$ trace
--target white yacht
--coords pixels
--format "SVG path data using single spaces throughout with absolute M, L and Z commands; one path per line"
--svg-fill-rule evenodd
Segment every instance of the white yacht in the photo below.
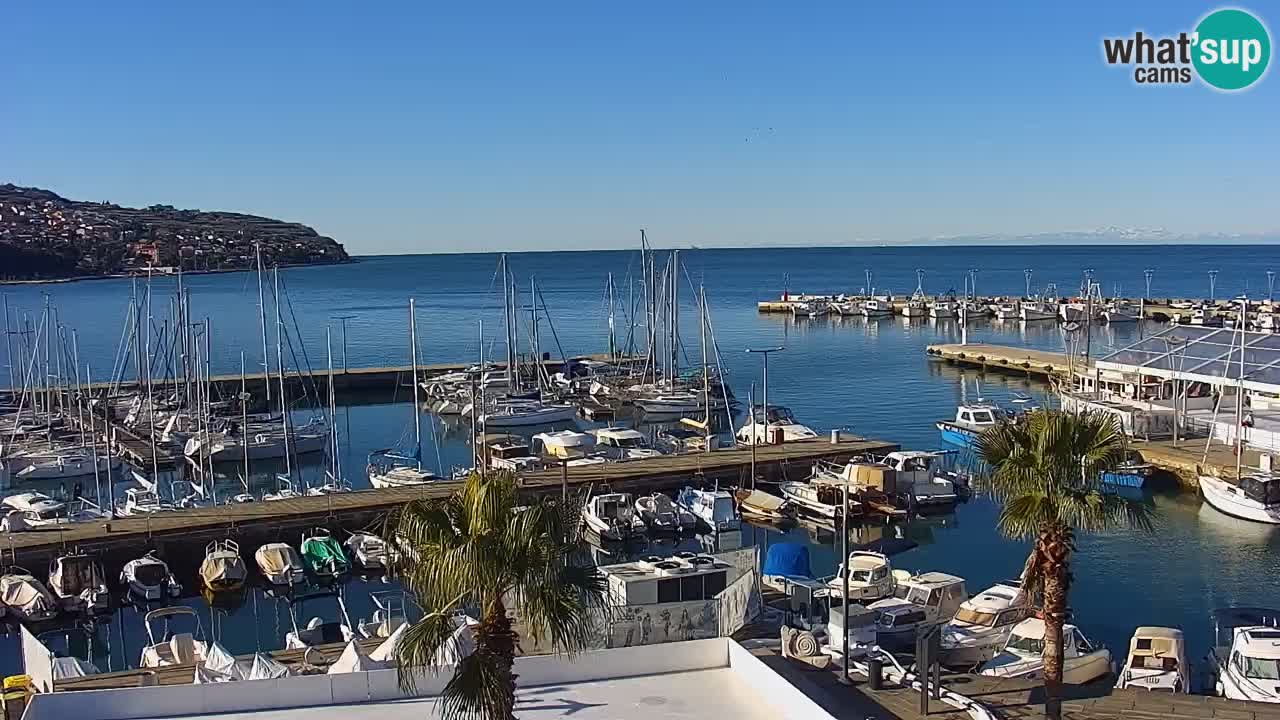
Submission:
M 63 609 L 74 612 L 99 612 L 109 609 L 111 598 L 101 567 L 91 556 L 83 554 L 69 554 L 56 557 L 50 564 L 49 573 L 49 588 L 54 596 L 58 598 Z
M 962 603 L 954 616 L 942 629 L 941 638 L 942 662 L 949 667 L 969 668 L 990 660 L 1003 649 L 1013 628 L 1020 622 L 1030 616 L 1032 610 L 1026 604 L 1016 581 L 996 584 Z
M 1116 687 L 1175 693 L 1190 693 L 1190 667 L 1187 660 L 1184 634 L 1180 629 L 1142 626 L 1137 628 L 1130 642 L 1128 659 L 1118 673 Z
M 616 460 L 643 459 L 661 456 L 660 452 L 651 447 L 645 435 L 637 430 L 629 428 L 617 427 L 607 427 L 593 431 L 596 450 L 606 456 Z
M 734 497 L 730 491 L 717 489 L 703 490 L 687 486 L 680 490 L 676 498 L 676 504 L 692 513 L 701 525 L 705 525 L 712 533 L 729 532 L 741 529 L 741 521 L 736 513 Z
M 1270 524 L 1280 524 L 1280 477 L 1266 473 L 1256 473 L 1243 476 L 1236 482 L 1206 474 L 1198 477 L 1201 493 L 1208 504 L 1222 513 L 1246 520 Z
M 0 577 L 0 603 L 6 607 L 10 615 L 20 622 L 36 622 L 49 619 L 57 615 L 59 607 L 59 603 L 44 585 L 29 572 L 21 567 L 11 566 Z
M 1023 679 L 1037 679 L 1042 677 L 1045 626 L 1041 619 L 1033 617 L 1024 620 L 1014 627 L 1003 650 L 981 666 L 980 674 L 990 676 Z M 1111 673 L 1111 653 L 1104 647 L 1094 647 L 1075 625 L 1067 624 L 1063 626 L 1063 681 L 1068 684 L 1083 684 Z
M 798 423 L 790 409 L 783 406 L 771 405 L 766 408 L 755 406 L 750 419 L 736 432 L 736 440 L 742 444 L 772 444 L 780 437 L 782 442 L 791 442 L 812 439 L 818 437 L 817 432 L 806 426 Z
M 155 551 L 150 551 L 143 556 L 126 563 L 122 570 L 120 580 L 127 588 L 132 597 L 145 601 L 156 601 L 166 597 L 175 598 L 179 596 L 181 587 L 165 562 L 155 556 Z
M 914 641 L 919 632 L 950 620 L 967 596 L 964 579 L 946 573 L 930 572 L 913 575 L 904 571 L 893 571 L 894 585 L 893 596 L 873 602 L 867 607 L 877 612 L 877 635 L 881 642 L 890 644 Z
M 288 586 L 303 582 L 305 578 L 305 569 L 299 555 L 289 544 L 281 542 L 263 544 L 254 554 L 255 560 L 259 570 L 268 583 L 278 586 Z
M 437 474 L 423 467 L 417 458 L 399 455 L 388 449 L 370 453 L 366 470 L 370 485 L 376 489 L 380 489 L 422 485 L 436 482 L 443 480 Z
M 1226 698 L 1259 702 L 1280 703 L 1280 611 L 1261 608 L 1233 608 L 1216 609 L 1212 617 L 1214 625 L 1214 646 L 1209 655 L 1210 665 L 1216 677 L 1214 689 L 1215 694 Z
M 149 644 L 143 649 L 139 665 L 143 668 L 157 668 L 169 666 L 195 664 L 203 661 L 209 644 L 204 640 L 199 617 L 192 608 L 180 605 L 153 610 L 147 613 L 144 620 Z M 191 620 L 194 624 L 192 631 L 174 633 L 173 626 L 178 619 Z
M 884 459 L 884 463 L 896 471 L 895 481 L 897 493 L 901 495 L 908 495 L 913 503 L 918 506 L 939 506 L 954 505 L 959 499 L 954 479 L 949 477 L 938 468 L 941 457 L 940 453 L 920 451 L 899 451 L 888 454 Z
M 607 493 L 592 496 L 583 510 L 583 521 L 586 527 L 601 538 L 607 540 L 625 540 L 635 535 L 643 534 L 645 527 L 643 520 L 636 515 L 631 495 L 627 493 Z
M 677 506 L 668 496 L 662 493 L 656 493 L 637 498 L 635 505 L 636 511 L 650 530 L 656 533 L 674 533 L 691 530 L 696 527 L 697 519 L 692 512 L 685 508 Z
M 847 564 L 849 574 L 847 599 L 862 602 L 871 602 L 892 596 L 895 584 L 895 580 L 889 558 L 882 553 L 860 550 L 850 552 L 846 562 L 839 566 L 835 575 L 822 579 L 826 584 L 828 595 L 839 598 L 844 596 L 844 573 Z

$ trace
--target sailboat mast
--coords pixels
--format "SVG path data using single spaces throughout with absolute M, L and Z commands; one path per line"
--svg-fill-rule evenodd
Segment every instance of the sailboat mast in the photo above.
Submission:
M 4 321 L 4 328 L 6 351 L 7 374 L 10 388 L 15 390 L 17 387 L 15 380 L 13 365 L 13 348 L 10 324 L 10 314 L 7 297 L 7 294 L 0 294 L 0 303 L 3 307 Z
M 671 333 L 670 344 L 671 359 L 670 370 L 670 381 L 673 387 L 679 371 L 678 364 L 679 336 L 679 295 L 678 290 L 679 284 L 678 280 L 679 270 L 679 250 L 673 250 L 670 266 L 671 283 L 670 328 Z
M 416 331 L 416 315 L 414 298 L 409 299 L 409 314 L 411 357 L 411 383 L 413 387 L 413 406 L 412 410 L 414 421 L 415 443 L 415 457 L 417 468 L 421 470 L 421 428 L 419 407 L 418 362 Z
M 262 362 L 265 388 L 266 392 L 265 396 L 267 407 L 271 406 L 271 371 L 268 350 L 267 328 L 266 323 L 263 272 L 260 244 L 255 242 L 255 251 L 257 270 L 262 351 Z
M 282 346 L 284 331 L 280 304 L 279 271 L 278 264 L 273 270 L 273 283 L 274 305 L 277 332 L 276 341 L 276 348 L 278 371 L 279 393 L 286 473 L 292 482 L 292 461 L 290 453 L 289 430 L 289 412 L 285 387 L 285 370 Z M 243 446 L 248 451 L 246 434 Z M 268 378 L 268 388 L 270 383 Z
M 615 306 L 613 273 L 609 271 L 607 279 L 608 309 L 608 352 L 611 360 L 616 360 Z
M 707 311 L 704 285 L 700 285 L 699 292 L 700 327 L 703 379 L 703 403 L 705 410 L 705 418 L 707 427 L 703 430 L 709 434 L 710 428 L 711 410 L 707 339 Z
M 503 298 L 504 304 L 505 337 L 506 351 L 506 371 L 508 378 L 508 384 L 512 393 L 519 392 L 518 384 L 515 351 L 514 334 L 512 312 L 511 287 L 506 255 L 502 254 L 501 260 L 504 294 Z
M 331 455 L 333 478 L 336 482 L 339 476 L 338 443 L 338 432 L 336 418 L 336 397 L 334 385 L 334 371 L 331 338 L 331 328 L 326 325 L 327 370 L 328 374 L 327 381 L 328 389 L 330 432 L 331 438 Z

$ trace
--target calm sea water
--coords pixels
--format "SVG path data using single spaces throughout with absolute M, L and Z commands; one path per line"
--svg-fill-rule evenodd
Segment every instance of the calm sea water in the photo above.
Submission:
M 975 267 L 979 294 L 1022 294 L 1029 268 L 1034 289 L 1053 282 L 1065 294 L 1079 287 L 1086 268 L 1108 293 L 1143 294 L 1143 269 L 1153 268 L 1152 297 L 1209 296 L 1209 269 L 1218 269 L 1215 296 L 1264 296 L 1276 250 L 1267 246 L 1179 247 L 977 247 L 688 250 L 680 253 L 687 277 L 682 290 L 684 341 L 690 360 L 698 354 L 696 302 L 692 286 L 705 283 L 719 357 L 739 398 L 761 377 L 758 359 L 743 352 L 748 347 L 786 346 L 770 360 L 770 401 L 791 406 L 801 420 L 823 431 L 837 427 L 922 450 L 938 446 L 934 421 L 951 415 L 963 397 L 1009 398 L 1013 393 L 1044 394 L 1045 386 L 1019 378 L 962 371 L 926 360 L 924 345 L 960 338 L 955 322 L 843 319 L 808 321 L 757 313 L 754 303 L 782 292 L 853 292 L 862 288 L 869 268 L 876 288 L 909 294 L 922 268 L 926 292 L 961 290 L 968 271 Z M 1280 597 L 1280 532 L 1218 515 L 1191 495 L 1162 491 L 1151 496 L 1157 510 L 1155 532 L 1120 531 L 1080 539 L 1071 600 L 1081 629 L 1121 653 L 1135 625 L 1176 625 L 1187 631 L 1196 656 L 1208 649 L 1208 611 L 1223 604 L 1275 604 Z M 497 255 L 369 257 L 347 266 L 288 269 L 279 274 L 288 299 L 284 312 L 291 334 L 301 335 L 291 366 L 325 367 L 325 328 L 331 328 L 336 365 L 343 365 L 342 316 L 346 316 L 346 361 L 351 367 L 408 364 L 408 299 L 416 298 L 421 361 L 468 361 L 479 357 L 481 319 L 487 356 L 503 356 Z M 542 349 L 554 355 L 599 352 L 607 347 L 606 278 L 612 272 L 623 329 L 631 275 L 638 275 L 637 252 L 513 253 L 509 264 L 524 291 L 535 278 L 552 320 L 541 327 Z M 980 498 L 960 506 L 953 515 L 886 531 L 918 542 L 894 563 L 915 570 L 943 570 L 964 576 L 972 593 L 1019 571 L 1027 547 L 998 535 L 995 505 Z M 37 318 L 47 293 L 65 325 L 76 330 L 82 362 L 90 362 L 97 377 L 111 374 L 132 285 L 124 280 L 3 288 L 12 311 Z M 242 351 L 251 367 L 262 362 L 256 279 L 252 273 L 189 276 L 193 316 L 211 318 L 214 372 L 238 372 Z M 359 486 L 366 454 L 408 437 L 411 411 L 406 402 L 339 408 L 344 474 Z M 216 612 L 191 599 L 233 653 L 279 647 L 289 626 L 287 605 L 255 591 L 238 608 Z M 119 668 L 136 661 L 142 643 L 137 613 L 125 609 L 97 637 L 98 666 Z M 984 320 L 972 325 L 969 339 L 1062 350 L 1065 340 L 1055 323 L 1025 325 Z M 445 469 L 466 463 L 470 452 L 458 433 L 426 415 L 428 463 Z M 796 528 L 788 536 L 812 543 L 815 573 L 832 573 L 837 554 L 830 536 Z M 1095 354 L 1131 342 L 1142 329 L 1129 327 L 1095 329 Z M 386 586 L 357 580 L 345 590 L 352 616 L 368 615 L 368 591 Z M 152 312 L 161 327 L 168 313 L 173 281 L 157 279 L 152 286 Z M 781 535 L 754 528 L 743 538 L 750 543 L 775 542 Z

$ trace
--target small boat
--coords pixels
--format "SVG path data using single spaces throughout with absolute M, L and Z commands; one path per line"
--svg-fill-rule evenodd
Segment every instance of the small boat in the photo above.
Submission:
M 261 573 L 268 583 L 279 586 L 288 586 L 305 581 L 305 570 L 301 559 L 297 552 L 287 543 L 277 542 L 264 544 L 255 551 L 255 561 Z
M 58 613 L 59 603 L 44 585 L 25 569 L 17 566 L 10 566 L 0 577 L 0 603 L 7 608 L 9 614 L 20 622 L 38 622 L 55 617 Z
M 1020 303 L 1019 310 L 1019 316 L 1022 321 L 1039 321 L 1056 319 L 1058 315 L 1056 304 L 1045 300 L 1033 300 Z
M 789 582 L 811 582 L 813 577 L 810 567 L 809 549 L 806 543 L 786 541 L 769 544 L 761 570 L 761 583 L 767 587 L 785 593 Z
M 1021 679 L 1041 679 L 1043 675 L 1043 657 L 1045 626 L 1041 619 L 1034 617 L 1024 620 L 1014 627 L 1002 651 L 981 666 L 980 675 Z M 1067 624 L 1063 626 L 1063 682 L 1070 684 L 1083 684 L 1111 673 L 1111 653 L 1104 647 L 1094 647 L 1075 625 Z
M 177 598 L 181 591 L 181 587 L 165 562 L 156 557 L 154 549 L 141 557 L 130 561 L 122 568 L 120 582 L 125 585 L 132 596 L 145 601 L 155 601 L 166 597 Z
M 700 412 L 703 407 L 701 395 L 693 392 L 679 392 L 669 391 L 633 398 L 631 403 L 649 415 L 682 414 Z
M 289 606 L 290 617 L 293 628 L 285 637 L 285 649 L 303 649 L 342 642 L 350 642 L 355 636 L 351 621 L 344 603 L 340 595 L 333 591 L 325 591 L 301 596 L 293 600 Z M 308 604 L 314 605 L 316 600 L 321 600 L 332 597 L 334 605 L 328 617 L 317 615 L 311 617 L 303 627 L 298 625 L 298 613 Z
M 844 499 L 842 495 L 842 485 L 831 483 L 818 483 L 790 481 L 779 484 L 779 489 L 787 503 L 801 511 L 825 518 L 838 518 L 844 510 Z M 862 510 L 861 503 L 853 499 L 851 491 L 848 503 L 850 515 L 861 514 Z
M 789 502 L 785 499 L 760 490 L 740 490 L 733 493 L 741 514 L 749 517 L 770 520 L 782 520 L 790 517 Z
M 957 306 L 954 300 L 938 300 L 929 304 L 928 314 L 930 318 L 937 319 L 948 319 L 956 317 L 957 313 Z
M 1245 608 L 1229 607 L 1215 610 L 1212 615 L 1214 630 L 1214 645 L 1209 655 L 1211 669 L 1215 676 L 1214 694 L 1225 698 L 1270 703 L 1280 703 L 1280 640 L 1280 610 L 1260 608 Z
M 962 603 L 953 618 L 942 627 L 941 639 L 942 661 L 947 667 L 970 668 L 990 660 L 1003 649 L 1013 628 L 1020 622 L 1030 616 L 1032 610 L 1026 605 L 1018 583 L 1014 581 L 996 584 Z
M 1189 320 L 1189 324 L 1197 326 L 1214 327 L 1222 327 L 1223 323 L 1222 317 L 1216 314 L 1212 309 L 1202 305 L 1192 310 Z
M 26 492 L 5 497 L 0 503 L 2 507 L 20 514 L 24 526 L 34 528 L 54 526 L 70 523 L 105 519 L 108 515 L 88 501 L 81 499 L 69 504 L 38 492 Z
M 12 478 L 16 481 L 26 482 L 66 480 L 92 476 L 96 473 L 109 476 L 120 467 L 118 458 L 104 455 L 95 455 L 87 448 L 72 448 L 63 451 L 26 453 L 14 455 L 8 458 Z
M 782 406 L 771 405 L 766 408 L 759 406 L 754 406 L 751 418 L 737 431 L 736 438 L 740 444 L 772 444 L 776 442 L 790 442 L 818 438 L 816 431 L 798 422 L 789 408 Z
M 921 297 L 914 296 L 901 307 L 901 316 L 909 318 L 917 318 L 926 316 L 928 313 L 928 306 L 926 301 Z
M 437 482 L 442 479 L 435 473 L 422 467 L 419 458 L 396 454 L 388 448 L 370 453 L 366 470 L 370 485 L 376 489 L 380 489 L 422 485 Z
M 597 451 L 606 456 L 616 460 L 644 459 L 661 456 L 660 452 L 651 447 L 644 434 L 632 428 L 616 427 L 607 427 L 593 431 L 595 438 L 595 447 Z
M 860 310 L 862 315 L 867 318 L 880 317 L 887 317 L 894 314 L 893 306 L 890 302 L 875 298 L 870 298 L 862 302 Z
M 1206 474 L 1199 476 L 1199 487 L 1205 501 L 1212 507 L 1222 513 L 1246 520 L 1270 524 L 1280 524 L 1280 477 L 1266 473 L 1256 473 L 1243 476 L 1236 482 Z
M 586 527 L 601 538 L 607 540 L 625 540 L 635 535 L 643 534 L 645 527 L 643 520 L 635 514 L 630 494 L 626 493 L 608 493 L 592 496 L 583 510 L 583 521 Z
M 1018 301 L 1004 302 L 997 305 L 995 312 L 995 318 L 1000 321 L 1021 320 L 1021 303 Z
M 173 504 L 160 498 L 155 488 L 141 487 L 135 487 L 126 489 L 124 501 L 119 513 L 125 516 L 139 516 L 162 512 L 170 512 L 176 509 Z
M 317 528 L 304 536 L 301 545 L 301 554 L 305 570 L 314 577 L 332 579 L 346 574 L 350 568 L 348 560 L 342 547 L 326 528 Z
M 1137 628 L 1130 642 L 1128 658 L 1119 673 L 1115 687 L 1174 693 L 1190 693 L 1190 667 L 1187 662 L 1184 633 L 1179 629 L 1143 626 Z
M 241 556 L 238 543 L 229 539 L 209 543 L 206 547 L 205 556 L 199 568 L 199 573 L 206 588 L 214 592 L 227 592 L 237 590 L 244 585 L 247 575 L 247 569 Z
M 942 441 L 950 444 L 968 448 L 974 448 L 978 435 L 999 423 L 1005 416 L 1005 412 L 993 404 L 981 403 L 958 406 L 954 420 L 948 421 L 938 421 L 935 425 L 940 432 Z
M 533 454 L 542 456 L 554 462 L 561 461 L 575 461 L 591 457 L 594 453 L 596 440 L 591 434 L 569 430 L 535 433 L 531 438 Z
M 355 566 L 363 570 L 380 570 L 386 568 L 388 561 L 388 555 L 386 543 L 379 536 L 365 532 L 355 532 L 347 539 L 345 546 Z
M 849 554 L 847 561 L 848 573 L 848 592 L 847 599 L 866 602 L 880 600 L 893 594 L 895 581 L 889 559 L 885 554 L 870 551 L 856 550 Z M 844 576 L 846 563 L 841 563 L 835 575 L 823 579 L 827 587 L 828 594 L 833 597 L 845 598 L 844 585 Z
M 959 499 L 954 478 L 938 469 L 942 455 L 936 452 L 914 451 L 899 451 L 890 453 L 884 458 L 884 463 L 895 470 L 895 489 L 898 494 L 907 496 L 910 502 L 917 506 L 953 506 Z
M 572 422 L 576 414 L 576 408 L 572 405 L 560 403 L 551 403 L 547 404 L 537 400 L 513 400 L 496 404 L 480 412 L 477 422 L 487 429 L 511 427 L 547 425 L 562 422 Z M 463 415 L 474 417 L 476 408 L 472 403 L 463 408 Z
M 91 556 L 83 554 L 69 554 L 56 557 L 50 564 L 49 573 L 49 588 L 60 601 L 63 609 L 72 612 L 86 611 L 93 613 L 105 611 L 110 608 L 111 597 L 101 567 Z
M 191 607 L 179 605 L 153 610 L 147 613 L 144 621 L 149 644 L 143 649 L 139 665 L 143 668 L 156 668 L 179 665 L 189 665 L 203 662 L 209 646 L 204 639 L 199 617 Z M 172 626 L 179 619 L 194 621 L 193 631 L 175 633 Z
M 700 523 L 706 526 L 712 533 L 729 532 L 741 529 L 741 521 L 735 511 L 735 503 L 733 494 L 726 490 L 701 490 L 687 486 L 680 490 L 676 498 L 676 504 L 692 513 Z
M 1106 306 L 1102 313 L 1103 318 L 1109 323 L 1120 323 L 1135 322 L 1139 320 L 1139 309 L 1129 302 L 1122 300 L 1116 300 Z
M 636 498 L 635 509 L 641 519 L 648 527 L 650 531 L 657 533 L 676 533 L 693 529 L 697 523 L 697 519 L 689 510 L 675 505 L 669 497 L 661 493 L 656 493 Z
M 920 631 L 951 621 L 967 597 L 964 580 L 956 576 L 940 572 L 928 572 L 914 575 L 901 571 L 894 571 L 894 584 L 893 597 L 874 602 L 867 608 L 882 613 L 877 621 L 879 640 L 886 643 L 913 642 Z
M 1121 487 L 1142 488 L 1155 471 L 1154 466 L 1147 463 L 1130 461 L 1122 463 L 1109 470 L 1105 470 L 1100 473 L 1100 479 L 1103 484 Z

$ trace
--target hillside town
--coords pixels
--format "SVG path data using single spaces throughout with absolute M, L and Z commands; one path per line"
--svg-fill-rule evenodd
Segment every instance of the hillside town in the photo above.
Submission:
M 0 281 L 94 277 L 152 272 L 243 270 L 255 264 L 255 246 L 260 247 L 264 265 L 333 264 L 351 260 L 341 244 L 305 225 L 238 213 L 180 209 L 165 204 L 133 209 L 105 202 L 86 202 L 66 199 L 48 190 L 6 184 L 0 185 Z

